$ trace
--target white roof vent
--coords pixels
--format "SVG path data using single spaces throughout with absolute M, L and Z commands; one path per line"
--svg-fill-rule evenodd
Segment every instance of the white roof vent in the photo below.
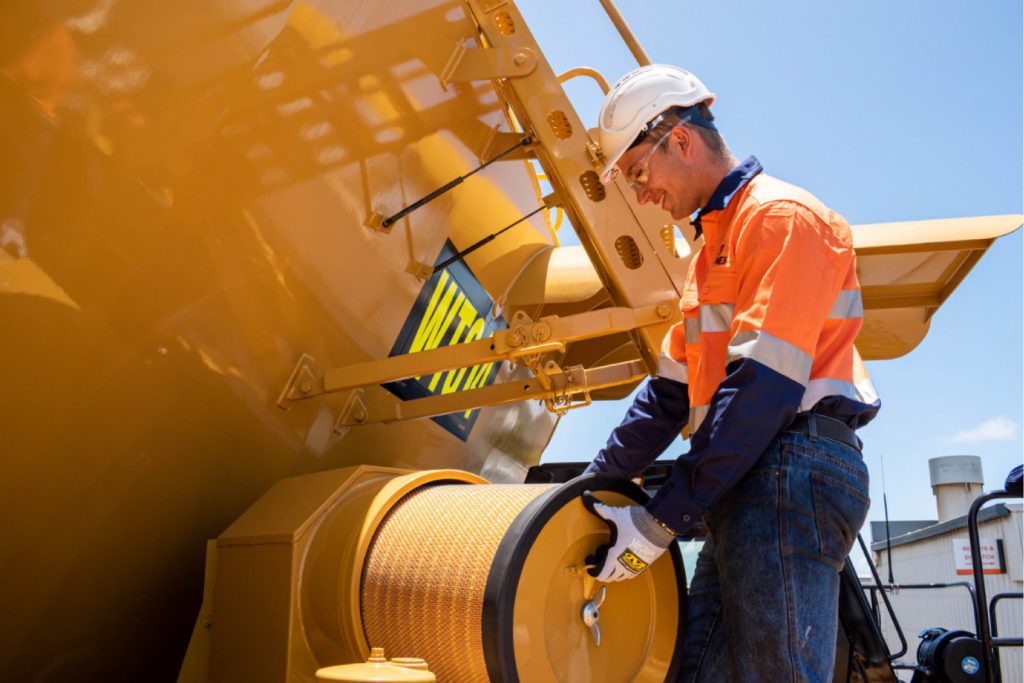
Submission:
M 939 522 L 943 522 L 967 515 L 974 499 L 981 495 L 984 481 L 980 456 L 964 455 L 956 455 L 933 458 L 929 460 L 929 468 L 931 484 L 936 500 Z

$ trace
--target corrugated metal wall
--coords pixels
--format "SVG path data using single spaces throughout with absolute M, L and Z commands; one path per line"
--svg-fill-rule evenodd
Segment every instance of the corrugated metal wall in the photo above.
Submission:
M 920 641 L 917 635 L 924 629 L 937 626 L 949 629 L 961 629 L 974 633 L 976 629 L 972 601 L 968 590 L 962 586 L 938 589 L 902 590 L 889 596 L 908 643 L 908 652 L 899 662 L 915 665 L 917 647 Z M 894 579 L 896 584 L 945 583 L 963 581 L 973 585 L 972 576 L 957 576 L 954 563 L 953 539 L 968 538 L 967 528 L 957 530 L 892 548 Z M 986 576 L 986 590 L 989 598 L 1000 593 L 1019 593 L 1024 591 L 1024 571 L 1022 557 L 1022 503 L 1012 501 L 1006 505 L 1011 514 L 979 524 L 980 537 L 1003 539 L 1007 573 Z M 1006 636 L 1020 636 L 1024 631 L 1021 599 L 1002 600 L 997 607 L 998 634 Z M 1024 680 L 1024 653 L 1021 648 L 1002 648 L 1000 656 L 1003 681 L 1015 682 Z M 883 606 L 882 613 L 882 630 L 892 652 L 896 652 L 900 646 L 898 636 Z M 875 552 L 875 563 L 884 582 L 888 576 L 888 553 L 882 550 Z M 901 679 L 909 680 L 910 672 L 902 672 Z

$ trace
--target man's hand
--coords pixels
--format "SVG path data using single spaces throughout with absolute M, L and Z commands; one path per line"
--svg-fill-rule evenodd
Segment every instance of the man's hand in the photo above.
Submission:
M 599 502 L 588 490 L 582 497 L 585 507 L 608 524 L 611 531 L 610 543 L 599 547 L 594 555 L 586 557 L 586 564 L 594 566 L 587 571 L 593 576 L 604 583 L 629 579 L 639 575 L 665 551 L 676 537 L 666 529 L 642 506 L 609 506 Z

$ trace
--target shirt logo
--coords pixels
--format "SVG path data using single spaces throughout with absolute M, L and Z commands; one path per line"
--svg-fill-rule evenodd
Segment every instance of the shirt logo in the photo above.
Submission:
M 633 551 L 627 548 L 617 559 L 626 569 L 635 574 L 638 574 L 644 571 L 648 567 L 648 563 L 639 558 Z
M 714 263 L 717 265 L 725 265 L 727 262 L 727 257 L 723 253 L 725 248 L 724 244 L 720 246 L 717 257 L 715 259 Z

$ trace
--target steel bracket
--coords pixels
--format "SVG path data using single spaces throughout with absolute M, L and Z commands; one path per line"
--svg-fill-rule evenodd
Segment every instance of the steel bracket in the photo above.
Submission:
M 365 219 L 363 225 L 369 229 L 389 235 L 394 226 L 394 223 L 386 227 L 382 224 L 386 217 L 381 209 L 375 207 Z
M 553 351 L 564 351 L 564 344 L 558 341 L 547 343 L 551 336 L 551 326 L 547 321 L 533 322 L 523 311 L 516 311 L 508 328 L 493 336 L 494 352 L 499 355 L 505 356 L 512 360 L 537 356 Z
M 315 359 L 310 354 L 302 354 L 282 391 L 279 395 L 276 403 L 278 407 L 284 410 L 288 410 L 292 401 L 304 399 L 324 392 L 322 377 L 318 377 L 317 367 Z
M 500 131 L 496 128 L 490 131 L 478 155 L 481 162 L 492 158 L 501 152 L 512 148 L 526 136 L 536 139 L 534 135 L 526 133 L 513 131 Z M 519 160 L 535 158 L 535 143 L 527 146 L 520 146 L 513 151 L 503 155 L 502 160 Z
M 442 88 L 447 91 L 450 84 L 455 83 L 503 78 L 514 78 L 527 76 L 536 69 L 538 62 L 537 54 L 528 47 L 507 48 L 493 47 L 486 48 L 476 47 L 468 47 L 461 41 L 456 44 L 453 52 L 439 77 Z
M 369 412 L 363 400 L 364 388 L 356 388 L 351 391 L 348 396 L 344 407 L 334 425 L 334 432 L 338 435 L 343 435 L 351 425 L 365 423 L 369 417 Z
M 589 140 L 585 145 L 585 152 L 587 157 L 591 164 L 598 173 L 602 172 L 607 161 L 606 156 L 599 142 L 594 140 Z
M 421 282 L 423 282 L 430 278 L 433 273 L 433 266 L 416 260 L 411 260 L 406 268 L 406 272 L 413 276 Z
M 564 370 L 554 360 L 550 360 L 542 366 L 538 363 L 530 366 L 539 382 L 549 393 L 543 398 L 546 409 L 555 414 L 562 416 L 570 410 L 592 404 L 585 369 L 581 366 L 572 366 Z M 584 399 L 580 400 L 574 399 L 574 395 L 582 393 Z

